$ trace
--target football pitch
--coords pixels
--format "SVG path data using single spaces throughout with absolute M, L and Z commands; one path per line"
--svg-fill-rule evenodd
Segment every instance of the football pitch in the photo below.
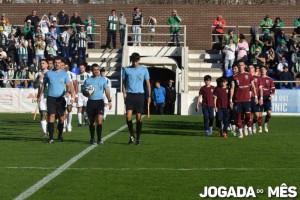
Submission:
M 279 186 L 283 183 L 297 187 L 299 198 L 300 178 L 300 148 L 299 117 L 272 117 L 269 126 L 269 133 L 259 133 L 239 139 L 231 135 L 226 139 L 218 137 L 216 128 L 213 135 L 208 137 L 203 135 L 203 121 L 202 116 L 151 116 L 150 120 L 143 118 L 142 142 L 140 146 L 127 144 L 129 137 L 124 116 L 108 116 L 103 127 L 103 136 L 116 133 L 105 140 L 104 145 L 96 146 L 84 155 L 80 154 L 90 147 L 88 126 L 77 127 L 77 115 L 73 116 L 73 132 L 64 134 L 64 143 L 45 144 L 46 138 L 40 136 L 40 120 L 32 121 L 33 114 L 5 114 L 1 113 L 0 121 L 0 200 L 13 199 L 56 170 L 62 169 L 53 179 L 44 181 L 44 186 L 35 191 L 28 199 L 111 199 L 133 200 L 176 199 L 200 199 L 199 194 L 204 192 L 204 186 L 241 186 L 264 190 L 264 194 L 257 194 L 257 199 L 267 199 L 267 186 Z M 77 155 L 78 160 L 66 168 L 59 168 L 68 162 Z

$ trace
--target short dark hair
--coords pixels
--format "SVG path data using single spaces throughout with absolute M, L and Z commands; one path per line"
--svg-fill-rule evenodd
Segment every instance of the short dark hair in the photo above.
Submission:
M 48 64 L 49 61 L 55 62 L 54 61 L 53 57 L 49 57 L 46 59 Z
M 137 53 L 136 52 L 132 53 L 132 55 L 130 56 L 130 60 L 131 62 L 135 62 L 139 60 L 140 60 L 140 55 Z
M 100 70 L 100 72 L 105 72 L 105 68 L 103 66 Z
M 95 64 L 92 64 L 91 68 L 92 66 L 92 69 L 96 67 L 100 67 L 97 63 L 93 63 Z
M 55 59 L 53 60 L 59 60 L 63 61 L 62 58 L 63 57 L 57 56 L 53 58 Z
M 211 76 L 210 75 L 206 75 L 205 77 L 204 75 L 204 81 L 211 81 Z

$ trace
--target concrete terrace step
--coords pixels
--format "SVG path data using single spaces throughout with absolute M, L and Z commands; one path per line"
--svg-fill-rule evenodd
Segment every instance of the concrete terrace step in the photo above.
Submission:
M 202 62 L 204 63 L 189 63 L 189 70 L 195 70 L 203 68 L 221 68 L 223 64 L 224 63 L 206 63 Z
M 188 74 L 189 80 L 190 82 L 190 78 L 192 80 L 194 78 L 199 78 L 203 77 L 202 78 L 207 75 L 209 75 L 214 78 L 217 78 L 222 76 L 223 74 L 223 72 L 222 71 L 214 72 L 209 72 L 199 71 L 197 72 L 189 72 Z
M 194 54 L 189 53 L 188 57 L 190 58 L 188 59 L 218 59 L 222 60 L 222 54 L 210 54 L 204 53 L 196 54 L 192 53 Z
M 196 82 L 189 82 L 188 85 L 189 90 L 192 91 L 194 90 L 199 91 L 200 88 L 205 85 L 204 81 L 200 81 Z M 217 81 L 213 81 L 212 80 L 211 85 L 215 86 L 217 85 L 216 82 Z
M 202 62 L 207 63 L 220 63 L 224 61 L 221 59 L 206 59 L 194 58 L 196 59 L 192 58 L 194 59 L 189 58 L 189 63 L 204 63 Z
M 107 68 L 112 67 L 121 67 L 121 63 L 119 62 L 111 62 L 108 67 L 108 63 L 106 62 L 99 62 L 101 61 L 95 62 L 87 60 L 88 65 L 91 65 L 95 63 L 99 65 L 101 66 L 99 67 L 106 67 L 104 68 L 109 67 Z
M 189 54 L 201 54 L 205 53 L 210 54 L 219 54 L 222 52 L 218 50 L 189 50 Z
M 116 57 L 105 57 L 101 58 L 97 57 L 99 58 L 87 58 L 87 61 L 92 62 L 121 62 L 122 60 L 121 56 L 120 58 Z

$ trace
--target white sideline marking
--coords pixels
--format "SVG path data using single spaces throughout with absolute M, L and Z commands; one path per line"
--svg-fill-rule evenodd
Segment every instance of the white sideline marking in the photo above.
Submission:
M 69 171 L 74 170 L 90 170 L 109 171 L 221 171 L 225 170 L 240 171 L 259 171 L 259 170 L 263 171 L 267 171 L 278 170 L 278 171 L 283 170 L 299 170 L 300 168 L 244 168 L 240 167 L 242 168 L 70 168 L 64 169 Z M 24 169 L 43 170 L 57 170 L 58 168 L 38 167 L 4 167 L 1 169 Z
M 33 194 L 49 182 L 56 177 L 69 168 L 69 167 L 91 151 L 99 145 L 91 145 L 81 152 L 72 158 L 64 164 L 58 168 L 57 168 L 51 173 L 26 190 L 14 199 L 15 200 L 22 200 L 27 198 Z M 111 137 L 115 135 L 126 128 L 128 126 L 126 125 L 125 125 L 116 130 L 117 131 L 112 132 L 101 139 L 104 141 L 104 142 Z M 45 169 L 47 168 L 42 168 Z M 53 168 L 48 168 L 51 169 Z

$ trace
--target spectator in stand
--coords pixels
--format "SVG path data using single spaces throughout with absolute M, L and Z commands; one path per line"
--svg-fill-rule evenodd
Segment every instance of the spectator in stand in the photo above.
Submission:
M 134 11 L 132 15 L 133 20 L 132 23 L 132 31 L 134 35 L 133 36 L 133 42 L 134 40 L 133 46 L 137 46 L 135 45 L 141 46 L 141 38 L 142 26 L 144 22 L 144 20 L 142 12 L 138 7 L 134 7 Z
M 31 20 L 31 24 L 35 27 L 37 27 L 39 23 L 40 19 L 36 14 L 37 14 L 37 11 L 35 10 L 33 10 L 31 15 L 29 15 L 25 18 L 24 22 L 26 26 L 27 21 L 30 20 Z
M 68 14 L 66 14 L 64 9 L 60 11 L 57 16 L 59 21 L 58 25 L 62 26 L 64 27 L 60 27 L 62 33 L 63 32 L 67 30 L 67 25 L 71 24 L 70 23 L 70 20 Z
M 58 36 L 59 38 L 60 34 L 60 29 L 57 23 L 57 20 L 54 16 L 53 20 L 53 24 L 50 26 L 53 27 L 55 32 Z
M 87 35 L 84 29 L 84 27 L 81 27 L 79 32 L 76 34 L 77 42 L 77 46 L 78 54 L 79 58 L 82 58 L 85 62 L 86 55 L 86 51 L 87 45 L 86 41 Z
M 28 42 L 25 38 L 25 35 L 23 34 L 21 34 L 17 43 L 16 42 L 16 47 L 18 51 L 18 55 L 19 63 L 20 66 L 26 66 L 27 68 L 28 64 L 28 52 L 27 48 L 28 46 Z
M 170 41 L 169 45 L 171 46 L 175 46 L 175 39 L 176 37 L 176 41 L 177 47 L 180 47 L 180 30 L 181 30 L 180 26 L 181 22 L 181 18 L 178 16 L 177 12 L 178 11 L 174 9 L 172 12 L 172 14 L 169 18 L 168 21 L 168 25 L 170 25 Z
M 35 56 L 38 66 L 40 66 L 40 61 L 46 57 L 44 57 L 44 53 L 46 46 L 46 44 L 42 37 L 42 35 L 39 35 L 38 38 L 34 44 L 35 51 L 35 55 L 37 56 Z
M 4 30 L 2 26 L 0 26 L 0 46 L 3 46 L 1 47 L 6 48 L 8 42 L 8 38 L 7 37 L 3 32 L 3 30 Z
M 47 15 L 45 15 L 47 14 L 43 15 L 39 23 L 39 25 L 41 28 L 41 30 L 45 35 L 48 34 L 49 30 L 49 28 L 51 25 L 51 24 Z
M 53 19 L 55 18 L 52 12 L 49 12 L 48 17 L 50 24 L 50 26 L 53 25 Z
M 300 59 L 299 59 L 293 69 L 292 72 L 296 81 L 299 81 L 297 82 L 296 83 L 296 87 L 300 89 Z
M 166 95 L 166 91 L 164 87 L 162 87 L 159 80 L 158 79 L 155 83 L 155 88 L 153 90 L 153 95 L 154 99 L 153 99 L 156 112 L 156 114 L 162 115 L 164 110 L 165 100 Z
M 278 37 L 276 36 L 280 34 L 284 27 L 284 23 L 281 19 L 280 17 L 276 17 L 275 19 L 271 30 L 274 32 L 274 38 Z
M 11 23 L 10 25 L 8 21 L 4 20 L 2 20 L 2 24 L 0 24 L 0 26 L 3 26 L 3 33 L 8 37 L 9 34 L 12 33 L 12 27 Z
M 149 41 L 148 46 L 153 46 L 153 42 L 155 33 L 155 25 L 157 25 L 157 21 L 156 18 L 155 18 L 152 16 L 150 16 L 147 23 L 148 27 L 147 26 L 148 32 L 148 43 Z
M 42 36 L 42 39 L 45 40 L 45 36 L 42 32 L 40 27 L 39 26 L 35 29 L 37 30 L 33 33 L 33 38 L 35 42 L 37 40 L 39 36 Z
M 53 59 L 56 55 L 57 57 L 57 50 L 58 50 L 57 46 L 54 42 L 53 39 L 50 39 L 50 43 L 48 44 L 46 48 L 47 56 L 53 57 Z
M 224 34 L 224 27 L 226 26 L 226 22 L 223 18 L 222 15 L 218 15 L 216 19 L 214 19 L 213 23 L 213 27 L 214 25 L 215 27 L 213 31 L 212 34 Z M 218 35 L 219 42 L 222 46 L 223 36 L 223 35 Z M 215 35 L 213 35 L 213 42 L 215 42 Z
M 72 29 L 71 27 L 67 27 L 67 29 L 62 33 L 61 38 L 61 45 L 62 55 L 69 63 L 70 61 L 70 47 L 71 43 L 70 45 L 70 40 L 72 33 Z
M 260 67 L 265 65 L 266 59 L 266 55 L 263 53 L 261 53 L 261 49 L 260 48 L 256 48 L 255 53 L 254 55 L 251 55 L 251 62 L 254 66 L 258 66 Z
M 112 10 L 110 16 L 108 16 L 107 21 L 108 22 L 107 29 L 107 33 L 106 48 L 109 49 L 111 48 L 110 45 L 112 39 L 113 49 L 116 49 L 116 33 L 118 21 L 118 16 L 117 18 L 116 11 L 114 10 Z
M 168 84 L 166 88 L 166 92 L 165 107 L 165 114 L 172 115 L 174 115 L 175 107 L 176 95 L 176 91 L 174 85 L 173 87 L 173 83 L 174 81 L 170 79 L 168 82 Z
M 240 34 L 239 39 L 240 37 L 239 43 L 238 43 L 236 48 L 237 54 L 237 58 L 238 62 L 240 60 L 247 61 L 247 55 L 249 50 L 249 46 L 246 40 L 244 35 L 242 34 Z
M 292 34 L 292 35 L 289 40 L 289 51 L 292 52 L 290 53 L 295 52 L 296 48 L 300 41 L 299 37 L 298 37 L 296 32 L 294 31 Z
M 295 52 L 293 52 L 291 56 L 291 60 L 289 61 L 291 61 L 290 65 L 291 67 L 295 67 L 295 66 L 298 61 L 299 59 L 300 61 L 300 57 L 299 46 L 297 46 L 295 50 Z
M 35 34 L 35 27 L 31 24 L 31 20 L 27 20 L 27 21 L 23 28 L 23 32 L 25 36 L 26 39 L 29 40 L 27 39 L 32 39 L 33 37 L 34 32 Z
M 279 78 L 280 81 L 292 81 L 294 80 L 292 74 L 289 70 L 289 67 L 284 65 L 283 67 L 283 71 L 280 73 Z M 286 88 L 288 89 L 292 89 L 292 87 L 293 87 L 291 82 L 280 82 L 280 89 Z
M 14 87 L 17 88 L 18 88 L 19 85 L 19 87 L 28 88 L 28 81 L 26 80 L 21 80 L 24 79 L 29 79 L 29 74 L 25 67 L 26 66 L 21 66 L 19 70 L 15 73 L 15 75 L 14 79 L 18 79 L 20 80 L 15 80 L 14 85 L 15 83 Z
M 123 47 L 124 46 L 125 36 L 126 20 L 126 19 L 123 12 L 121 14 L 120 12 L 119 22 L 119 26 L 120 42 Z
M 260 42 L 258 35 L 257 35 L 255 39 L 255 41 L 252 45 L 251 43 L 250 50 L 250 57 L 251 57 L 256 54 L 256 49 L 259 49 L 260 52 L 263 52 L 263 48 L 264 44 L 261 40 Z
M 281 40 L 280 45 L 279 47 L 278 45 L 275 51 L 277 58 L 279 62 L 281 61 L 282 57 L 288 57 L 288 53 L 289 53 L 288 49 L 286 45 L 286 41 L 285 40 Z
M 236 47 L 234 43 L 233 39 L 229 39 L 229 44 L 226 44 L 223 50 L 224 55 L 225 53 L 224 66 L 224 71 L 226 72 L 227 70 L 232 68 L 235 58 Z
M 286 35 L 284 31 L 285 30 L 278 30 L 275 40 L 275 47 L 280 46 L 282 40 L 284 40 L 286 43 L 287 39 Z
M 287 61 L 285 57 L 282 57 L 281 62 L 278 63 L 277 68 L 278 73 L 281 73 L 283 71 L 284 67 L 288 67 L 288 65 Z
M 268 14 L 267 14 L 264 19 L 263 18 L 260 22 L 260 26 L 262 29 L 262 33 L 265 34 L 270 34 L 270 31 L 273 25 L 272 19 L 270 18 Z
M 266 57 L 266 66 L 267 64 L 270 68 L 266 68 L 269 70 L 272 66 L 274 66 L 276 58 L 274 49 L 270 48 L 272 49 L 270 49 L 266 52 L 267 56 Z
M 94 49 L 95 47 L 95 29 L 96 21 L 90 16 L 92 15 L 88 15 L 86 20 L 82 23 L 85 25 L 85 29 L 87 34 L 87 37 L 90 38 L 90 42 L 88 42 L 88 44 L 89 48 Z
M 1 13 L 0 24 L 4 23 L 2 22 L 5 21 L 9 24 L 10 24 L 9 20 L 4 13 L 2 15 Z
M 83 24 L 83 23 L 80 17 L 76 11 L 72 17 L 71 16 L 70 23 L 71 25 L 74 24 L 76 28 L 77 31 L 80 32 L 80 28 Z
M 55 31 L 55 27 L 51 26 L 50 29 L 49 33 L 46 35 L 46 44 L 49 44 L 52 39 L 54 43 L 56 45 L 57 45 L 58 35 Z
M 236 34 L 234 34 L 234 30 L 233 29 L 229 29 L 228 32 L 228 33 L 225 37 L 224 39 L 225 43 L 225 45 L 229 44 L 229 40 L 232 39 L 234 44 L 236 45 L 238 43 L 238 39 Z
M 294 25 L 296 28 L 293 30 L 298 34 L 300 34 L 300 17 L 296 19 L 295 18 Z

